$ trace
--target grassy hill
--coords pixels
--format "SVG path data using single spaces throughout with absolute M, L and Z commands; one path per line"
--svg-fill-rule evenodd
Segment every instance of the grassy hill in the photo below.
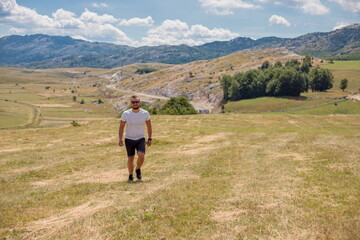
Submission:
M 169 97 L 182 95 L 186 95 L 194 104 L 214 112 L 218 112 L 223 95 L 220 83 L 220 78 L 226 74 L 232 75 L 236 73 L 258 68 L 263 62 L 267 60 L 273 63 L 277 61 L 285 62 L 291 59 L 301 59 L 302 57 L 292 52 L 282 49 L 269 49 L 258 51 L 241 53 L 237 53 L 222 57 L 210 60 L 192 62 L 187 64 L 178 65 L 148 74 L 132 76 L 116 84 L 118 89 L 129 89 L 133 91 L 137 91 Z

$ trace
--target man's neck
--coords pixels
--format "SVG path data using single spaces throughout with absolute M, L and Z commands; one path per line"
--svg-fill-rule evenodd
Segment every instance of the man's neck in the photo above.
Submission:
M 136 113 L 140 111 L 140 108 L 135 109 L 133 108 L 132 107 L 132 112 Z

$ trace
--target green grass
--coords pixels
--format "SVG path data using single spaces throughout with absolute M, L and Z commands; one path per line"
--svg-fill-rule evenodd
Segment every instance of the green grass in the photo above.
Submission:
M 3 99 L 0 99 L 0 128 L 6 128 L 19 126 L 23 126 L 29 123 L 31 120 L 34 113 L 34 109 L 31 106 L 11 101 L 7 101 Z
M 334 64 L 325 64 L 320 67 L 325 68 L 331 70 L 334 76 L 334 89 L 341 91 L 339 88 L 341 80 L 345 78 L 349 79 L 348 80 L 348 87 L 345 91 L 352 92 L 360 92 L 360 61 L 334 61 Z
M 126 182 L 127 176 L 125 149 L 117 146 L 118 119 L 91 121 L 78 127 L 43 128 L 33 129 L 1 130 L 2 140 L 0 144 L 0 210 L 2 214 L 0 221 L 0 238 L 21 239 L 257 239 L 359 239 L 360 225 L 358 217 L 360 213 L 360 166 L 359 162 L 360 126 L 357 115 L 250 114 L 222 114 L 218 115 L 173 116 L 153 116 L 154 145 L 148 148 L 143 173 L 143 182 L 130 184 Z
M 305 108 L 319 105 L 333 101 L 328 99 L 318 99 L 314 100 L 303 97 L 260 97 L 260 98 L 241 100 L 242 101 L 231 102 L 227 103 L 224 108 L 224 112 L 235 112 L 239 113 L 260 112 L 283 111 L 294 109 Z
M 291 112 L 291 113 L 302 114 L 326 115 L 331 114 L 360 114 L 360 103 L 358 102 L 352 102 L 344 101 L 342 102 L 338 102 L 336 106 L 336 104 L 328 104 L 326 105 L 304 110 L 300 110 Z

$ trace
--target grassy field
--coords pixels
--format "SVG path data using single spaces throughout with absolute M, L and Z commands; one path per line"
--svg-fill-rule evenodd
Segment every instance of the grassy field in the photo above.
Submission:
M 360 113 L 360 103 L 342 103 L 338 105 L 333 105 L 341 98 L 353 93 L 360 93 L 360 61 L 336 61 L 332 64 L 322 64 L 321 68 L 332 70 L 331 71 L 334 76 L 333 88 L 323 92 L 314 92 L 310 91 L 302 93 L 300 97 L 264 97 L 227 103 L 224 107 L 224 112 L 235 112 L 239 113 L 260 112 L 281 112 L 290 110 L 295 113 L 326 114 L 335 114 L 339 113 L 348 114 L 346 113 L 355 114 Z M 348 87 L 344 92 L 339 88 L 341 80 L 345 78 L 349 79 Z
M 334 63 L 332 64 L 325 64 L 320 67 L 325 68 L 331 70 L 334 76 L 334 88 L 335 88 L 339 89 L 340 83 L 342 79 L 347 78 L 348 80 L 348 87 L 346 90 L 350 92 L 360 92 L 360 61 L 334 61 Z
M 34 126 L 58 126 L 68 124 L 71 120 L 85 120 L 88 118 L 113 118 L 117 115 L 112 106 L 105 98 L 99 88 L 93 86 L 101 83 L 105 80 L 95 74 L 103 74 L 104 70 L 78 69 L 71 69 L 33 70 L 29 70 L 10 68 L 0 68 L 0 128 Z M 103 100 L 104 104 L 96 104 L 99 99 Z M 80 104 L 81 100 L 84 100 L 85 104 Z M 76 102 L 72 99 L 76 96 Z M 84 72 L 88 73 L 84 77 Z
M 147 149 L 142 182 L 127 183 L 126 149 L 118 147 L 118 120 L 109 100 L 100 105 L 92 102 L 104 97 L 104 89 L 92 86 L 101 81 L 98 74 L 106 74 L 105 70 L 77 69 L 28 70 L 0 68 L 0 217 L 0 239 L 205 239 L 360 239 L 360 121 L 360 103 L 346 101 L 338 98 L 347 94 L 335 87 L 326 93 L 307 93 L 299 98 L 261 98 L 226 104 L 224 111 L 237 111 L 242 113 L 182 116 L 152 116 L 154 145 Z M 75 119 L 81 126 L 75 127 L 70 124 Z M 127 71 L 132 72 L 137 66 L 133 66 Z M 349 71 L 341 67 L 337 71 Z M 355 78 L 354 87 L 360 80 Z M 80 104 L 81 99 L 85 99 L 85 104 Z M 355 69 L 351 66 L 351 75 Z
M 139 183 L 126 183 L 127 175 L 125 149 L 117 146 L 118 120 L 96 120 L 74 127 L 1 130 L 0 165 L 0 238 L 11 239 L 360 239 L 360 165 L 359 160 L 360 128 L 359 115 L 222 114 L 216 115 L 178 116 L 153 116 L 154 145 L 148 149 L 146 162 L 143 168 L 144 180 Z

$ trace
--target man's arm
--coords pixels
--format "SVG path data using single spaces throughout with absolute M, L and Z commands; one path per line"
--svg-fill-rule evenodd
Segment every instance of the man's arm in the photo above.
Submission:
M 152 142 L 152 129 L 151 120 L 147 120 L 146 122 L 148 137 L 147 146 L 150 146 Z
M 119 129 L 119 146 L 123 146 L 124 145 L 123 141 L 123 137 L 124 129 L 126 122 L 121 120 L 120 122 Z

